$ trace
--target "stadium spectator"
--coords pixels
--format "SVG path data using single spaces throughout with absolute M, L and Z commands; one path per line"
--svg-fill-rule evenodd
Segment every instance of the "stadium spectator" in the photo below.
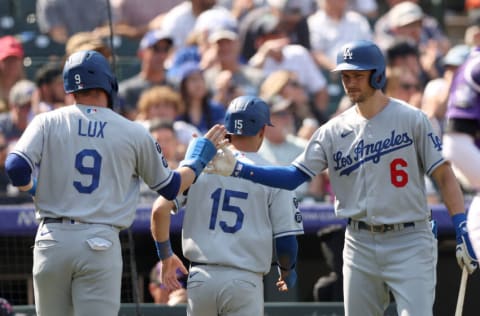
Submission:
M 470 52 L 471 48 L 468 46 L 459 44 L 451 48 L 443 59 L 442 64 L 444 69 L 443 76 L 431 80 L 427 83 L 423 92 L 422 105 L 422 109 L 427 115 L 431 121 L 432 125 L 439 136 L 444 134 L 443 133 L 445 121 L 445 116 L 447 108 L 447 101 L 450 90 L 450 86 L 454 76 L 455 71 L 464 63 Z
M 13 85 L 19 80 L 24 77 L 24 68 L 23 64 L 24 50 L 20 41 L 12 36 L 9 35 L 0 37 L 0 112 L 4 112 L 8 111 L 8 96 Z
M 318 10 L 312 15 L 308 17 L 308 25 L 310 32 L 310 40 L 312 49 L 312 53 L 318 65 L 324 70 L 329 72 L 335 68 L 336 54 L 345 43 L 359 39 L 370 40 L 373 36 L 368 20 L 360 14 L 354 11 L 348 10 L 348 0 L 317 0 L 318 6 Z
M 439 73 L 434 72 L 439 65 L 437 64 L 446 53 L 450 47 L 450 42 L 441 29 L 437 20 L 433 17 L 425 14 L 417 1 L 408 0 L 410 1 L 392 1 L 390 10 L 375 23 L 375 42 L 384 50 L 388 48 L 392 43 L 401 39 L 406 39 L 412 41 L 417 46 L 421 56 L 423 66 L 429 73 L 430 78 L 438 77 Z
M 33 113 L 36 114 L 49 111 L 65 105 L 65 99 L 66 95 L 64 91 L 63 82 L 63 66 L 59 63 L 55 61 L 52 61 L 41 66 L 37 71 L 35 75 L 35 82 L 37 89 L 36 99 L 32 106 Z
M 282 31 L 286 33 L 291 43 L 300 45 L 310 50 L 310 35 L 306 17 L 308 13 L 301 10 L 308 1 L 300 0 L 266 0 L 266 5 L 253 9 L 240 21 L 239 28 L 239 36 L 242 49 L 241 54 L 243 60 L 247 61 L 255 54 L 256 50 L 255 44 L 257 35 L 256 22 L 265 15 L 271 14 L 277 17 Z
M 216 63 L 204 71 L 205 79 L 215 101 L 222 104 L 228 104 L 231 100 L 240 95 L 257 95 L 259 87 L 264 78 L 263 71 L 248 65 L 240 63 L 240 44 L 236 30 L 220 28 L 211 32 L 208 38 L 209 45 L 212 51 L 212 58 Z
M 160 28 L 173 35 L 173 42 L 176 49 L 184 47 L 189 35 L 194 29 L 197 17 L 203 12 L 215 6 L 217 0 L 191 0 L 187 1 L 184 1 L 173 8 L 169 12 L 165 13 L 157 24 L 152 21 L 151 26 L 153 28 Z
M 137 112 L 136 105 L 142 91 L 155 85 L 166 85 L 166 75 L 165 62 L 169 55 L 173 44 L 173 39 L 169 34 L 162 30 L 153 30 L 145 34 L 139 45 L 137 56 L 141 64 L 141 68 L 139 73 L 129 78 L 122 80 L 119 84 L 119 96 L 122 100 L 122 106 L 118 111 L 128 118 L 135 119 Z
M 154 28 L 150 28 L 150 23 L 155 19 L 159 19 L 154 23 L 158 23 L 165 14 L 176 5 L 180 4 L 184 0 L 142 0 L 141 6 L 137 0 L 110 0 L 114 22 L 113 26 L 115 34 L 131 38 L 141 38 L 145 33 Z M 96 28 L 95 33 L 103 37 L 108 35 L 110 31 L 109 26 Z
M 386 76 L 387 80 L 384 90 L 387 96 L 402 100 L 418 108 L 422 107 L 421 106 L 422 95 L 421 85 L 418 79 L 415 75 L 409 68 L 399 66 L 387 68 L 386 72 Z
M 427 72 L 423 67 L 420 58 L 420 53 L 417 46 L 411 41 L 403 39 L 399 39 L 393 42 L 385 51 L 385 55 L 387 63 L 387 68 L 401 67 L 408 68 L 420 81 L 422 88 L 424 87 L 426 83 L 430 80 L 430 76 Z
M 200 134 L 199 130 L 193 125 L 179 119 L 178 118 L 181 114 L 185 113 L 185 108 L 180 94 L 169 86 L 154 86 L 147 89 L 141 94 L 138 104 L 138 114 L 135 120 L 143 124 L 148 128 L 151 128 L 151 123 L 157 119 L 172 120 L 178 141 L 184 146 L 188 145 L 191 139 L 193 134 Z
M 96 28 L 108 24 L 108 2 L 103 0 L 86 0 L 76 1 L 54 0 L 38 0 L 36 3 L 36 14 L 38 26 L 41 32 L 48 35 L 57 42 L 61 43 L 65 43 L 69 37 L 78 32 L 92 31 Z
M 249 59 L 249 64 L 263 70 L 266 75 L 278 70 L 288 70 L 294 73 L 297 77 L 299 83 L 305 88 L 317 110 L 321 113 L 326 113 L 328 106 L 328 98 L 327 83 L 324 76 L 317 67 L 309 51 L 303 46 L 296 44 L 290 44 L 290 41 L 285 32 L 280 29 L 279 20 L 275 15 L 270 14 L 266 14 L 254 23 L 257 35 L 255 45 L 257 52 Z
M 268 126 L 265 130 L 265 138 L 258 152 L 263 158 L 276 165 L 289 165 L 304 149 L 307 143 L 305 139 L 295 136 L 294 116 L 293 113 L 292 102 L 279 96 L 274 96 L 268 102 L 270 109 L 270 119 L 273 126 Z M 320 175 L 315 177 L 311 182 L 306 182 L 295 189 L 294 191 L 298 199 L 301 200 L 310 197 L 316 200 L 322 200 L 325 192 L 322 183 L 323 177 Z
M 187 275 L 183 275 L 181 272 L 177 270 L 177 277 L 181 284 L 182 284 L 182 288 L 175 290 L 168 290 L 161 282 L 161 267 L 162 263 L 160 260 L 152 269 L 150 275 L 149 292 L 152 297 L 155 304 L 166 304 L 172 306 L 179 304 L 187 303 L 187 299 L 186 282 Z
M 203 135 L 209 128 L 215 124 L 222 124 L 225 114 L 225 105 L 216 102 L 211 98 L 204 79 L 203 72 L 197 63 L 189 62 L 181 65 L 178 69 L 173 71 L 175 74 L 176 85 L 181 95 L 186 108 L 185 113 L 181 115 L 177 118 L 195 126 Z
M 297 77 L 293 72 L 286 70 L 276 70 L 267 76 L 260 87 L 259 96 L 263 99 L 268 101 L 277 95 L 292 102 L 292 111 L 295 118 L 295 132 L 299 129 L 305 119 L 312 118 L 316 121 L 317 126 L 321 123 L 325 122 L 326 118 L 315 108 L 309 97 L 308 93 L 302 85 L 298 81 Z
M 161 147 L 162 153 L 168 164 L 169 168 L 174 169 L 178 167 L 180 162 L 183 158 L 185 156 L 187 145 L 179 142 L 174 126 L 174 122 L 171 120 L 163 118 L 156 118 L 148 121 L 149 132 L 155 140 Z M 145 205 L 151 205 L 159 195 L 156 192 L 152 190 L 142 181 L 140 188 L 140 204 Z M 155 87 L 151 89 L 159 88 L 159 89 L 164 87 Z
M 32 118 L 33 115 L 31 109 L 33 95 L 36 89 L 35 83 L 26 79 L 22 79 L 15 83 L 15 84 L 10 91 L 9 98 L 9 111 L 4 113 L 0 114 L 0 131 L 2 131 L 6 138 L 8 145 L 12 146 L 20 137 Z
M 72 35 L 67 41 L 65 47 L 65 55 L 69 56 L 75 52 L 82 50 L 94 50 L 100 53 L 108 59 L 112 56 L 111 48 L 106 44 L 102 38 L 98 36 L 93 32 L 88 32 L 79 32 Z

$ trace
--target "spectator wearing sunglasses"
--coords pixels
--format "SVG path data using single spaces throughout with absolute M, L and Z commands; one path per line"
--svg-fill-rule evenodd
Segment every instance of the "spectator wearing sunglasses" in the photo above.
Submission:
M 154 30 L 145 34 L 139 45 L 137 56 L 140 61 L 140 72 L 133 76 L 124 80 L 119 83 L 119 96 L 121 100 L 120 113 L 130 119 L 134 119 L 137 113 L 136 105 L 142 92 L 146 89 L 156 85 L 166 85 L 166 74 L 165 63 L 171 52 L 173 44 L 173 40 L 172 36 L 162 30 Z

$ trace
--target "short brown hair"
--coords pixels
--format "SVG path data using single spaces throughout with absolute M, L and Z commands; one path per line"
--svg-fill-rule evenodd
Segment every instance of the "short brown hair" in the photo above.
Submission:
M 151 106 L 160 102 L 171 103 L 175 105 L 176 109 L 178 115 L 183 114 L 185 110 L 185 107 L 182 100 L 181 95 L 172 88 L 168 86 L 154 86 L 142 92 L 137 105 L 139 112 L 139 116 L 146 118 L 145 116 Z

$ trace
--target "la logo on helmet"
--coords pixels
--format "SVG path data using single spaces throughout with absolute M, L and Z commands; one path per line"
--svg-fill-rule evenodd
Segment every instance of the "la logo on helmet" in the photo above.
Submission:
M 349 60 L 353 59 L 353 55 L 349 47 L 345 48 L 344 51 L 343 56 L 344 60 L 350 59 Z

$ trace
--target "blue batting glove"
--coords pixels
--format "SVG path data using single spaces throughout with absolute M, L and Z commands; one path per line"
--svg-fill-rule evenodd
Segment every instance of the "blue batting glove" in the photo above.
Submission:
M 195 172 L 196 178 L 198 177 L 205 167 L 216 154 L 217 150 L 215 146 L 211 141 L 204 137 L 197 137 L 190 142 L 186 152 L 184 160 L 181 161 L 179 165 L 189 167 Z
M 467 229 L 466 224 L 466 215 L 463 213 L 453 215 L 452 219 L 456 232 L 456 254 L 457 262 L 461 268 L 466 267 L 469 274 L 473 273 L 478 267 L 478 261 L 475 254 L 469 238 Z

